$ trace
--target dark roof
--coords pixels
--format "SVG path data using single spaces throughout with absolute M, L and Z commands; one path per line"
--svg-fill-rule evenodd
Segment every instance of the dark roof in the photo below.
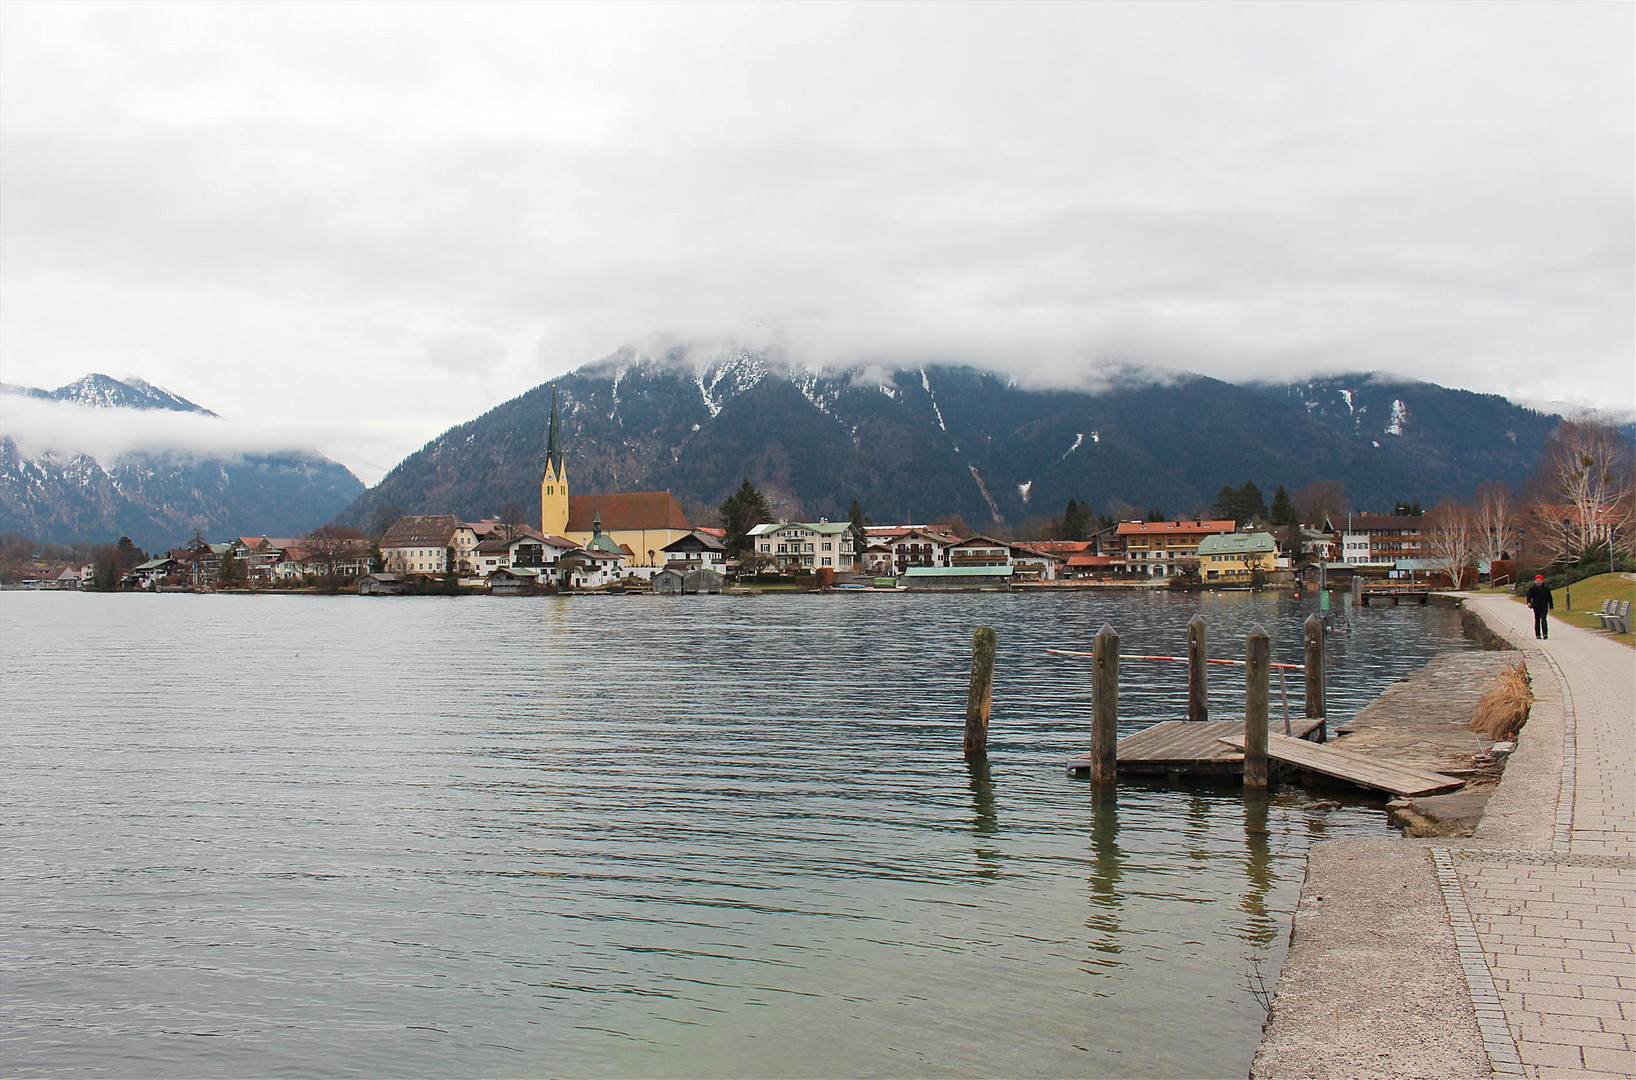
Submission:
M 566 532 L 591 532 L 594 520 L 600 513 L 602 529 L 606 532 L 648 529 L 691 529 L 678 503 L 669 492 L 634 492 L 609 494 L 569 495 L 569 517 Z
M 459 518 L 451 514 L 424 516 L 408 516 L 400 518 L 391 525 L 382 536 L 380 543 L 381 549 L 419 546 L 449 546 L 454 534 L 463 524 Z
M 725 550 L 724 544 L 715 536 L 700 530 L 695 530 L 665 546 L 662 550 L 679 552 L 700 550 L 720 552 Z
M 489 553 L 507 550 L 511 545 L 523 541 L 543 543 L 547 540 L 538 530 L 525 526 L 517 526 L 511 539 L 505 539 L 490 533 L 489 537 L 478 544 L 476 550 L 481 553 Z M 576 546 L 568 542 L 564 542 L 569 546 Z

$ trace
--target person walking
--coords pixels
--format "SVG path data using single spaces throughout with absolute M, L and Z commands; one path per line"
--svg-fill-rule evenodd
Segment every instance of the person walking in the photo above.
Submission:
M 1536 575 L 1535 582 L 1526 593 L 1526 601 L 1534 613 L 1534 631 L 1536 639 L 1548 639 L 1549 634 L 1548 613 L 1555 606 L 1551 590 L 1545 585 L 1543 575 Z

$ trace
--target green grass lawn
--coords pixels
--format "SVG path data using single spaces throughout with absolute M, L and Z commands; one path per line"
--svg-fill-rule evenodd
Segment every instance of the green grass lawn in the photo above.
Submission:
M 1559 619 L 1581 627 L 1599 629 L 1602 623 L 1591 613 L 1602 609 L 1605 600 L 1636 601 L 1636 582 L 1616 574 L 1602 574 L 1573 583 L 1573 608 L 1571 612 L 1566 610 L 1567 590 L 1563 588 L 1552 589 L 1555 605 L 1553 615 Z M 1608 636 L 1631 647 L 1636 647 L 1636 635 L 1628 633 Z M 1632 618 L 1636 618 L 1636 611 L 1632 611 Z

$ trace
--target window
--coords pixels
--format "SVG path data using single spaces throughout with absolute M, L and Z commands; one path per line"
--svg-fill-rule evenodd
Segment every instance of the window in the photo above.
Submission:
M 826 566 L 830 566 L 832 562 L 831 557 L 826 556 L 822 558 L 822 565 Z
M 832 550 L 832 544 L 829 542 L 823 542 L 821 550 L 826 551 Z

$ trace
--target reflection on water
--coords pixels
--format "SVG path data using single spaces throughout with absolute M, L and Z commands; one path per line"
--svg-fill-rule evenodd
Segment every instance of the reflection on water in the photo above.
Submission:
M 1089 664 L 1044 654 L 1045 647 L 1087 648 L 1094 626 L 1114 624 L 1127 652 L 1181 653 L 1189 616 L 1204 613 L 1215 655 L 1233 655 L 1254 621 L 1273 633 L 1275 659 L 1299 659 L 1305 606 L 1281 595 L 1219 594 L 473 599 L 7 595 L 0 599 L 6 713 L 0 974 L 8 1003 L 0 1072 L 24 1075 L 79 1069 L 142 1075 L 306 1074 L 651 1076 L 980 1075 L 1158 1076 L 1243 1074 L 1259 1036 L 1262 1009 L 1245 986 L 1249 962 L 1275 976 L 1310 843 L 1335 834 L 1387 835 L 1378 805 L 1318 803 L 1295 790 L 1247 800 L 1239 790 L 1122 782 L 1115 797 L 1064 775 L 1063 762 L 1089 738 Z M 1343 718 L 1442 647 L 1462 647 L 1450 613 L 1408 607 L 1358 613 L 1351 633 L 1330 639 L 1331 713 Z M 971 629 L 980 623 L 1000 631 L 990 754 L 967 763 L 960 751 Z M 1185 709 L 1185 671 L 1130 664 L 1121 675 L 1126 730 Z M 1217 678 L 1211 715 L 1241 713 L 1242 682 Z

